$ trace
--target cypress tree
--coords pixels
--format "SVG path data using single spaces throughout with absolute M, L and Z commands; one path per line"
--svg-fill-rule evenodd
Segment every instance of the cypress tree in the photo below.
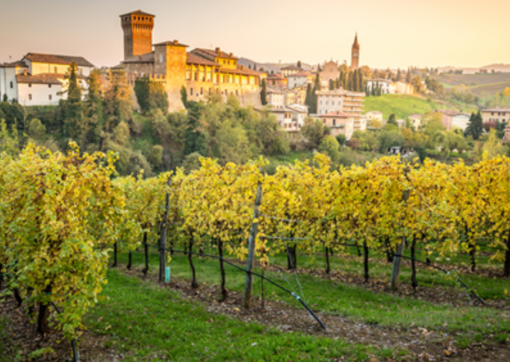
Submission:
M 267 86 L 266 81 L 264 78 L 262 81 L 262 89 L 260 94 L 261 100 L 261 104 L 263 105 L 267 105 Z
M 308 82 L 306 93 L 305 102 L 305 106 L 306 104 L 309 108 L 310 113 L 311 112 L 312 106 L 312 85 L 309 83 Z
M 472 136 L 474 140 L 478 140 L 481 135 L 482 135 L 483 131 L 483 120 L 480 112 L 479 110 L 476 114 L 473 112 L 470 117 L 467 128 L 466 127 L 465 134 L 466 136 L 470 135 Z
M 69 69 L 69 77 L 68 96 L 66 102 L 66 109 L 64 134 L 68 137 L 81 142 L 81 137 L 84 130 L 83 119 L 83 108 L 81 90 L 77 80 L 77 72 L 78 68 L 76 63 L 73 61 Z
M 353 77 L 353 73 L 351 70 L 348 75 L 347 86 L 347 90 L 352 91 L 353 89 L 353 81 L 352 83 Z
M 363 89 L 363 74 L 359 69 L 358 74 L 358 90 L 360 93 Z
M 410 69 L 409 67 L 407 72 L 406 79 L 406 83 L 409 83 L 409 85 L 412 81 L 412 74 Z
M 302 68 L 302 64 L 301 61 L 298 61 L 297 63 L 297 67 Z
M 334 86 L 333 81 L 331 78 L 329 81 L 329 90 L 334 90 Z

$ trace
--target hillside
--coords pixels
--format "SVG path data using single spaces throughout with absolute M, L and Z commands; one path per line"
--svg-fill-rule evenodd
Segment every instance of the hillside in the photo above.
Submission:
M 446 89 L 457 86 L 465 85 L 469 91 L 478 96 L 491 95 L 503 91 L 506 87 L 510 87 L 510 73 L 497 73 L 493 74 L 442 74 L 436 78 L 444 85 Z
M 415 113 L 421 114 L 440 108 L 444 108 L 444 107 L 434 102 L 429 102 L 425 99 L 420 98 L 409 95 L 397 95 L 390 94 L 377 97 L 366 97 L 364 103 L 364 112 L 375 111 L 382 111 L 384 119 L 388 119 L 391 114 L 394 113 L 397 119 L 404 119 Z

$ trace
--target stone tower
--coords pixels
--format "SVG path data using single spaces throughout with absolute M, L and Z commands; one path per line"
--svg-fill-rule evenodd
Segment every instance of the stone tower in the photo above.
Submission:
M 354 43 L 352 47 L 351 69 L 353 71 L 358 69 L 359 67 L 359 57 L 360 47 L 358 42 L 357 33 L 356 34 Z
M 138 10 L 124 15 L 120 15 L 121 23 L 124 33 L 124 60 L 128 59 L 136 55 L 140 55 L 152 52 L 152 31 L 154 27 L 154 20 L 155 16 Z

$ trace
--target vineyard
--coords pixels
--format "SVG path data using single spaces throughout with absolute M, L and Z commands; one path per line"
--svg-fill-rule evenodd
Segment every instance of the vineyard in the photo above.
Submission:
M 290 305 L 309 314 L 308 324 L 326 332 L 331 318 L 314 310 L 318 306 L 323 313 L 333 305 L 339 291 L 326 288 L 320 302 L 304 296 L 321 284 L 309 275 L 313 271 L 319 279 L 339 277 L 338 270 L 361 264 L 360 284 L 370 285 L 384 262 L 391 268 L 383 295 L 403 289 L 400 269 L 410 267 L 410 286 L 416 294 L 420 285 L 420 273 L 438 275 L 451 287 L 456 286 L 465 292 L 479 318 L 500 319 L 493 332 L 503 337 L 510 332 L 510 317 L 488 301 L 483 290 L 464 274 L 477 271 L 481 263 L 496 266 L 488 279 L 505 281 L 510 275 L 510 158 L 485 159 L 471 167 L 459 162 L 451 166 L 432 161 L 402 162 L 398 157 L 384 158 L 365 165 L 334 169 L 326 156 L 318 153 L 312 162 L 298 162 L 288 167 L 280 167 L 274 175 L 264 174 L 265 160 L 261 159 L 244 165 L 227 164 L 223 166 L 210 159 L 202 159 L 200 169 L 187 175 L 180 169 L 151 178 L 116 176 L 114 154 L 83 154 L 71 143 L 71 150 L 65 155 L 30 145 L 15 159 L 4 154 L 0 159 L 0 285 L 4 297 L 13 295 L 18 307 L 23 305 L 38 334 L 43 337 L 53 329 L 59 330 L 71 343 L 77 360 L 76 346 L 85 328 L 84 319 L 100 301 L 109 278 L 122 278 L 110 270 L 124 264 L 131 273 L 141 266 L 141 275 L 151 277 L 155 271 L 160 284 L 169 280 L 169 266 L 179 278 L 191 274 L 188 287 L 192 290 L 200 290 L 200 272 L 218 275 L 218 303 L 237 298 L 246 311 L 254 308 L 254 300 L 264 302 L 264 287 L 278 290 L 272 294 L 266 291 L 266 300 L 294 299 Z M 391 325 L 391 318 L 382 319 L 376 323 Z M 466 320 L 466 328 L 477 329 L 471 320 Z M 363 318 L 360 305 L 352 312 Z M 255 298 L 254 285 L 263 289 Z M 461 263 L 444 263 L 461 258 Z M 227 289 L 229 278 L 236 282 Z M 431 313 L 444 313 L 432 308 Z

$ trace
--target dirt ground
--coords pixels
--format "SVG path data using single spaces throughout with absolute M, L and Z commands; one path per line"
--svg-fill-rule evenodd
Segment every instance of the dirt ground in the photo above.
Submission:
M 358 322 L 341 316 L 317 312 L 318 317 L 326 325 L 327 330 L 322 329 L 318 323 L 303 309 L 291 308 L 286 303 L 265 300 L 263 309 L 260 297 L 253 297 L 251 310 L 243 309 L 243 296 L 239 293 L 230 290 L 226 302 L 217 302 L 220 291 L 219 286 L 201 285 L 196 289 L 191 288 L 189 281 L 175 279 L 168 285 L 162 286 L 179 292 L 184 299 L 201 303 L 209 311 L 215 314 L 229 316 L 245 322 L 255 322 L 276 328 L 284 332 L 298 332 L 337 339 L 345 339 L 352 343 L 372 345 L 377 348 L 392 348 L 398 350 L 406 349 L 409 353 L 404 359 L 411 361 L 479 361 L 510 362 L 510 343 L 500 344 L 475 344 L 464 350 L 456 349 L 454 336 L 445 332 L 437 332 L 419 328 L 383 327 L 367 323 Z M 17 308 L 13 297 L 0 304 L 0 316 L 8 319 L 6 335 L 0 337 L 9 342 L 7 354 L 19 352 L 25 356 L 40 348 L 51 347 L 56 354 L 39 357 L 36 361 L 72 361 L 71 344 L 62 338 L 60 333 L 51 333 L 44 340 L 36 334 L 35 327 L 26 315 L 23 307 Z M 104 347 L 108 337 L 99 336 L 87 331 L 82 334 L 79 345 L 80 361 L 122 361 L 126 356 Z M 406 297 L 412 294 L 417 298 L 431 300 L 435 294 L 434 302 L 464 305 L 468 303 L 467 294 L 439 288 L 419 288 L 415 295 L 411 288 L 403 287 L 399 294 Z M 318 276 L 332 279 L 336 282 L 352 284 L 363 284 L 363 279 L 335 272 L 328 274 L 322 271 L 314 271 Z M 124 273 L 156 285 L 154 274 L 143 278 L 140 267 Z M 387 286 L 382 281 L 372 280 L 366 287 L 377 292 L 383 292 Z M 491 307 L 508 309 L 508 306 L 496 304 Z

